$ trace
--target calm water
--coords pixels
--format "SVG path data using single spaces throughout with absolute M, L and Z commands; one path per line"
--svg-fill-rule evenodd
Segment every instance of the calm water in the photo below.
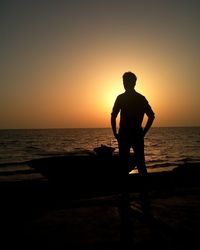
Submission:
M 24 164 L 18 164 L 35 158 L 46 157 L 56 155 L 64 155 L 70 153 L 86 153 L 92 151 L 94 147 L 100 146 L 102 144 L 115 147 L 116 148 L 115 153 L 118 153 L 117 142 L 113 137 L 111 129 L 67 129 L 21 130 L 0 130 L 0 167 L 1 171 L 5 166 L 9 167 L 18 168 Z M 145 139 L 145 150 L 147 166 L 150 167 L 164 167 L 171 166 L 186 162 L 192 163 L 195 162 L 200 162 L 200 127 L 187 127 L 181 128 L 151 128 Z

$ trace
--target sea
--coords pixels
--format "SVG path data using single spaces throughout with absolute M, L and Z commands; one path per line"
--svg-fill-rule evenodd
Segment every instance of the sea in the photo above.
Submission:
M 0 181 L 18 181 L 26 179 L 42 178 L 42 176 L 34 171 L 28 166 L 27 161 L 40 158 L 57 156 L 82 154 L 90 154 L 94 153 L 94 148 L 103 145 L 110 146 L 115 148 L 114 154 L 118 154 L 118 145 L 116 140 L 113 136 L 111 128 L 70 128 L 66 129 L 18 129 L 0 130 Z M 171 170 L 175 167 L 181 164 L 200 164 L 200 127 L 152 127 L 147 134 L 145 138 L 145 158 L 148 171 L 154 171 Z

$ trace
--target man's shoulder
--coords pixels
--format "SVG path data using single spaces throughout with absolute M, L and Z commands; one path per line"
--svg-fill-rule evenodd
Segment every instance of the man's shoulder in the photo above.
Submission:
M 124 98 L 125 94 L 126 93 L 122 93 L 118 95 L 116 99 L 120 100 Z
M 135 90 L 135 94 L 137 97 L 146 99 L 145 96 L 140 93 L 136 91 Z
M 140 93 L 136 92 L 136 94 L 138 98 L 139 99 L 144 102 L 148 102 L 147 98 L 143 95 Z
M 124 96 L 125 94 L 125 92 L 122 93 L 117 96 L 119 98 Z
M 147 100 L 145 96 L 140 93 L 135 91 L 135 93 L 136 97 L 142 101 L 146 102 Z

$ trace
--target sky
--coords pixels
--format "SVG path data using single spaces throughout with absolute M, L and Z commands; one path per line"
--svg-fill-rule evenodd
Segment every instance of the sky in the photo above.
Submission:
M 155 121 L 153 126 L 200 126 L 200 0 L 103 0 L 99 1 L 87 0 L 41 0 L 27 1 L 0 0 L 0 129 L 25 128 L 75 128 L 110 127 L 110 116 L 116 96 L 124 92 L 122 76 L 125 71 L 132 71 L 137 75 L 136 90 L 145 96 L 155 113 Z

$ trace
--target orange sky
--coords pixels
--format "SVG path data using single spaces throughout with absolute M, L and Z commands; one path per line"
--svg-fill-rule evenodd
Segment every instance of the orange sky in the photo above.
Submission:
M 199 83 L 200 77 L 199 45 L 200 41 L 199 29 L 200 17 L 197 10 L 200 4 L 196 1 L 178 1 L 163 1 L 162 4 L 150 5 L 148 1 L 141 1 L 135 4 L 131 1 L 122 2 L 118 1 L 101 1 L 97 3 L 88 0 L 79 2 L 69 1 L 65 5 L 62 1 L 32 4 L 24 3 L 22 7 L 14 1 L 1 6 L 1 34 L 4 34 L 1 44 L 0 105 L 0 128 L 57 128 L 80 127 L 110 127 L 110 115 L 115 98 L 124 91 L 122 83 L 122 74 L 126 71 L 133 71 L 137 76 L 136 90 L 146 96 L 156 115 L 154 126 L 200 126 L 200 104 L 199 99 L 200 87 Z

